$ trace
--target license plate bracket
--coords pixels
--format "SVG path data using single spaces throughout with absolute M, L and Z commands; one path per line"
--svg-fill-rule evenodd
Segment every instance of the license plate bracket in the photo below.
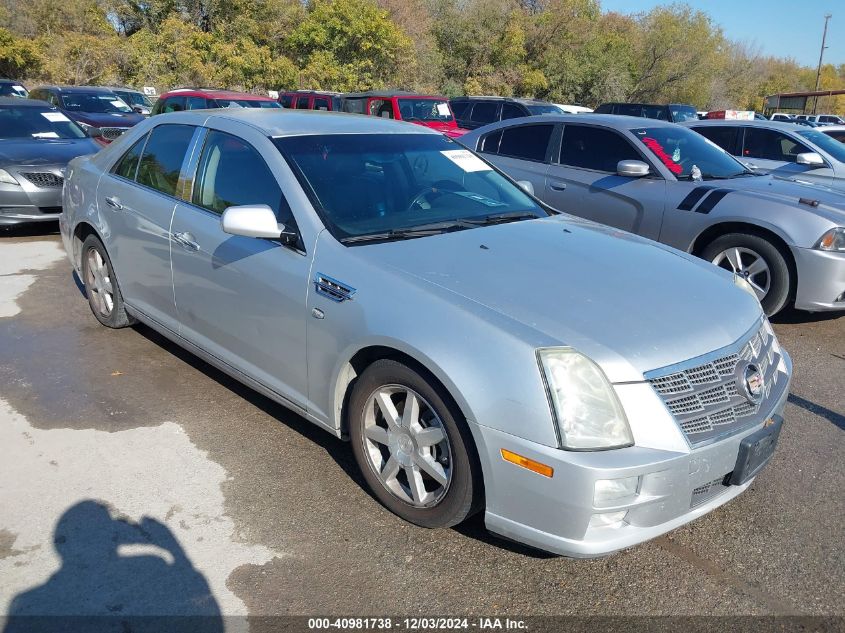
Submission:
M 759 473 L 772 457 L 776 446 L 783 423 L 783 417 L 773 415 L 771 423 L 743 439 L 740 445 L 736 465 L 727 483 L 731 485 L 742 485 Z

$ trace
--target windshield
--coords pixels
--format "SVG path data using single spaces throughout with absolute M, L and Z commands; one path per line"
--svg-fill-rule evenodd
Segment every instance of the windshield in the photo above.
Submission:
M 845 162 L 845 144 L 842 143 L 824 133 L 819 130 L 811 129 L 798 131 L 798 134 L 811 142 L 840 162 Z
M 10 83 L 0 83 L 0 96 L 8 96 L 24 98 L 28 98 L 28 92 L 22 85 Z
M 72 139 L 85 138 L 86 136 L 82 129 L 62 113 L 48 107 L 17 107 L 11 106 L 0 106 L 0 139 Z
M 532 115 L 555 114 L 560 114 L 564 112 L 561 109 L 554 105 L 548 104 L 550 105 L 528 105 L 526 106 L 528 110 Z
M 93 113 L 132 113 L 131 108 L 115 94 L 91 93 L 69 93 L 62 96 L 63 109 L 70 111 L 75 111 Z
M 548 215 L 530 197 L 474 154 L 445 136 L 421 134 L 342 134 L 338 135 L 298 136 L 275 139 L 276 144 L 316 204 L 329 230 L 340 240 L 465 219 L 485 219 L 503 214 L 524 214 L 535 217 Z
M 699 119 L 696 109 L 692 106 L 672 105 L 670 107 L 673 122 L 694 121 Z
M 454 120 L 452 113 L 446 100 L 428 99 L 400 98 L 398 100 L 400 113 L 402 120 L 409 121 L 440 122 L 450 122 Z
M 124 101 L 131 106 L 139 106 L 151 108 L 152 104 L 148 98 L 143 94 L 139 92 L 129 91 L 116 91 L 116 94 Z
M 666 126 L 668 127 L 641 128 L 631 130 L 635 137 L 668 169 L 679 179 L 693 179 L 695 166 L 702 179 L 712 179 L 731 178 L 750 173 L 745 167 L 723 150 L 700 134 L 679 126 Z

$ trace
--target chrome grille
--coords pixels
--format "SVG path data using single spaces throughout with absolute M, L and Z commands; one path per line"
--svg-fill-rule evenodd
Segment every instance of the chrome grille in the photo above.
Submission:
M 21 175 L 34 185 L 40 188 L 61 188 L 63 184 L 63 176 L 48 172 L 21 172 Z
M 764 319 L 756 330 L 728 348 L 672 367 L 650 372 L 645 376 L 677 421 L 692 446 L 724 435 L 734 433 L 762 421 L 762 415 L 772 413 L 770 399 L 781 392 L 787 380 L 778 342 L 768 321 Z M 752 403 L 738 387 L 735 373 L 740 359 L 756 364 L 764 377 L 763 401 L 759 404 Z
M 116 139 L 129 128 L 123 127 L 100 127 L 103 137 L 111 141 Z

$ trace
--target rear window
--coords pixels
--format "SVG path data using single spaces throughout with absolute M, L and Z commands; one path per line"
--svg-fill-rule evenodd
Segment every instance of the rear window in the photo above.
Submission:
M 742 129 L 737 126 L 703 126 L 691 128 L 732 155 L 739 155 L 737 140 L 738 132 Z
M 560 164 L 583 169 L 587 169 L 612 173 L 617 171 L 618 162 L 624 160 L 642 160 L 641 156 L 631 145 L 628 141 L 612 130 L 602 128 L 576 125 L 566 125 L 563 134 L 561 147 Z
M 157 127 L 152 131 L 141 158 L 137 175 L 137 182 L 171 196 L 175 194 L 182 163 L 194 132 L 194 126 L 165 124 Z
M 536 125 L 519 125 L 503 129 L 498 151 L 499 155 L 534 161 L 545 161 L 549 142 L 554 128 L 552 124 Z

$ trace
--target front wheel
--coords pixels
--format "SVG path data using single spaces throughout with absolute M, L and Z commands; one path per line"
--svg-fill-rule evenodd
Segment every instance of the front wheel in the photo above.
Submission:
M 354 455 L 365 480 L 375 496 L 385 507 L 409 522 L 428 528 L 447 527 L 458 524 L 471 515 L 480 505 L 481 487 L 470 435 L 465 422 L 441 387 L 406 365 L 388 359 L 376 361 L 361 374 L 353 388 L 349 403 L 349 427 Z
M 764 238 L 756 235 L 734 233 L 718 237 L 704 249 L 701 256 L 710 262 L 742 277 L 752 286 L 766 314 L 772 316 L 784 308 L 789 297 L 792 281 L 789 267 L 785 257 L 779 248 Z

